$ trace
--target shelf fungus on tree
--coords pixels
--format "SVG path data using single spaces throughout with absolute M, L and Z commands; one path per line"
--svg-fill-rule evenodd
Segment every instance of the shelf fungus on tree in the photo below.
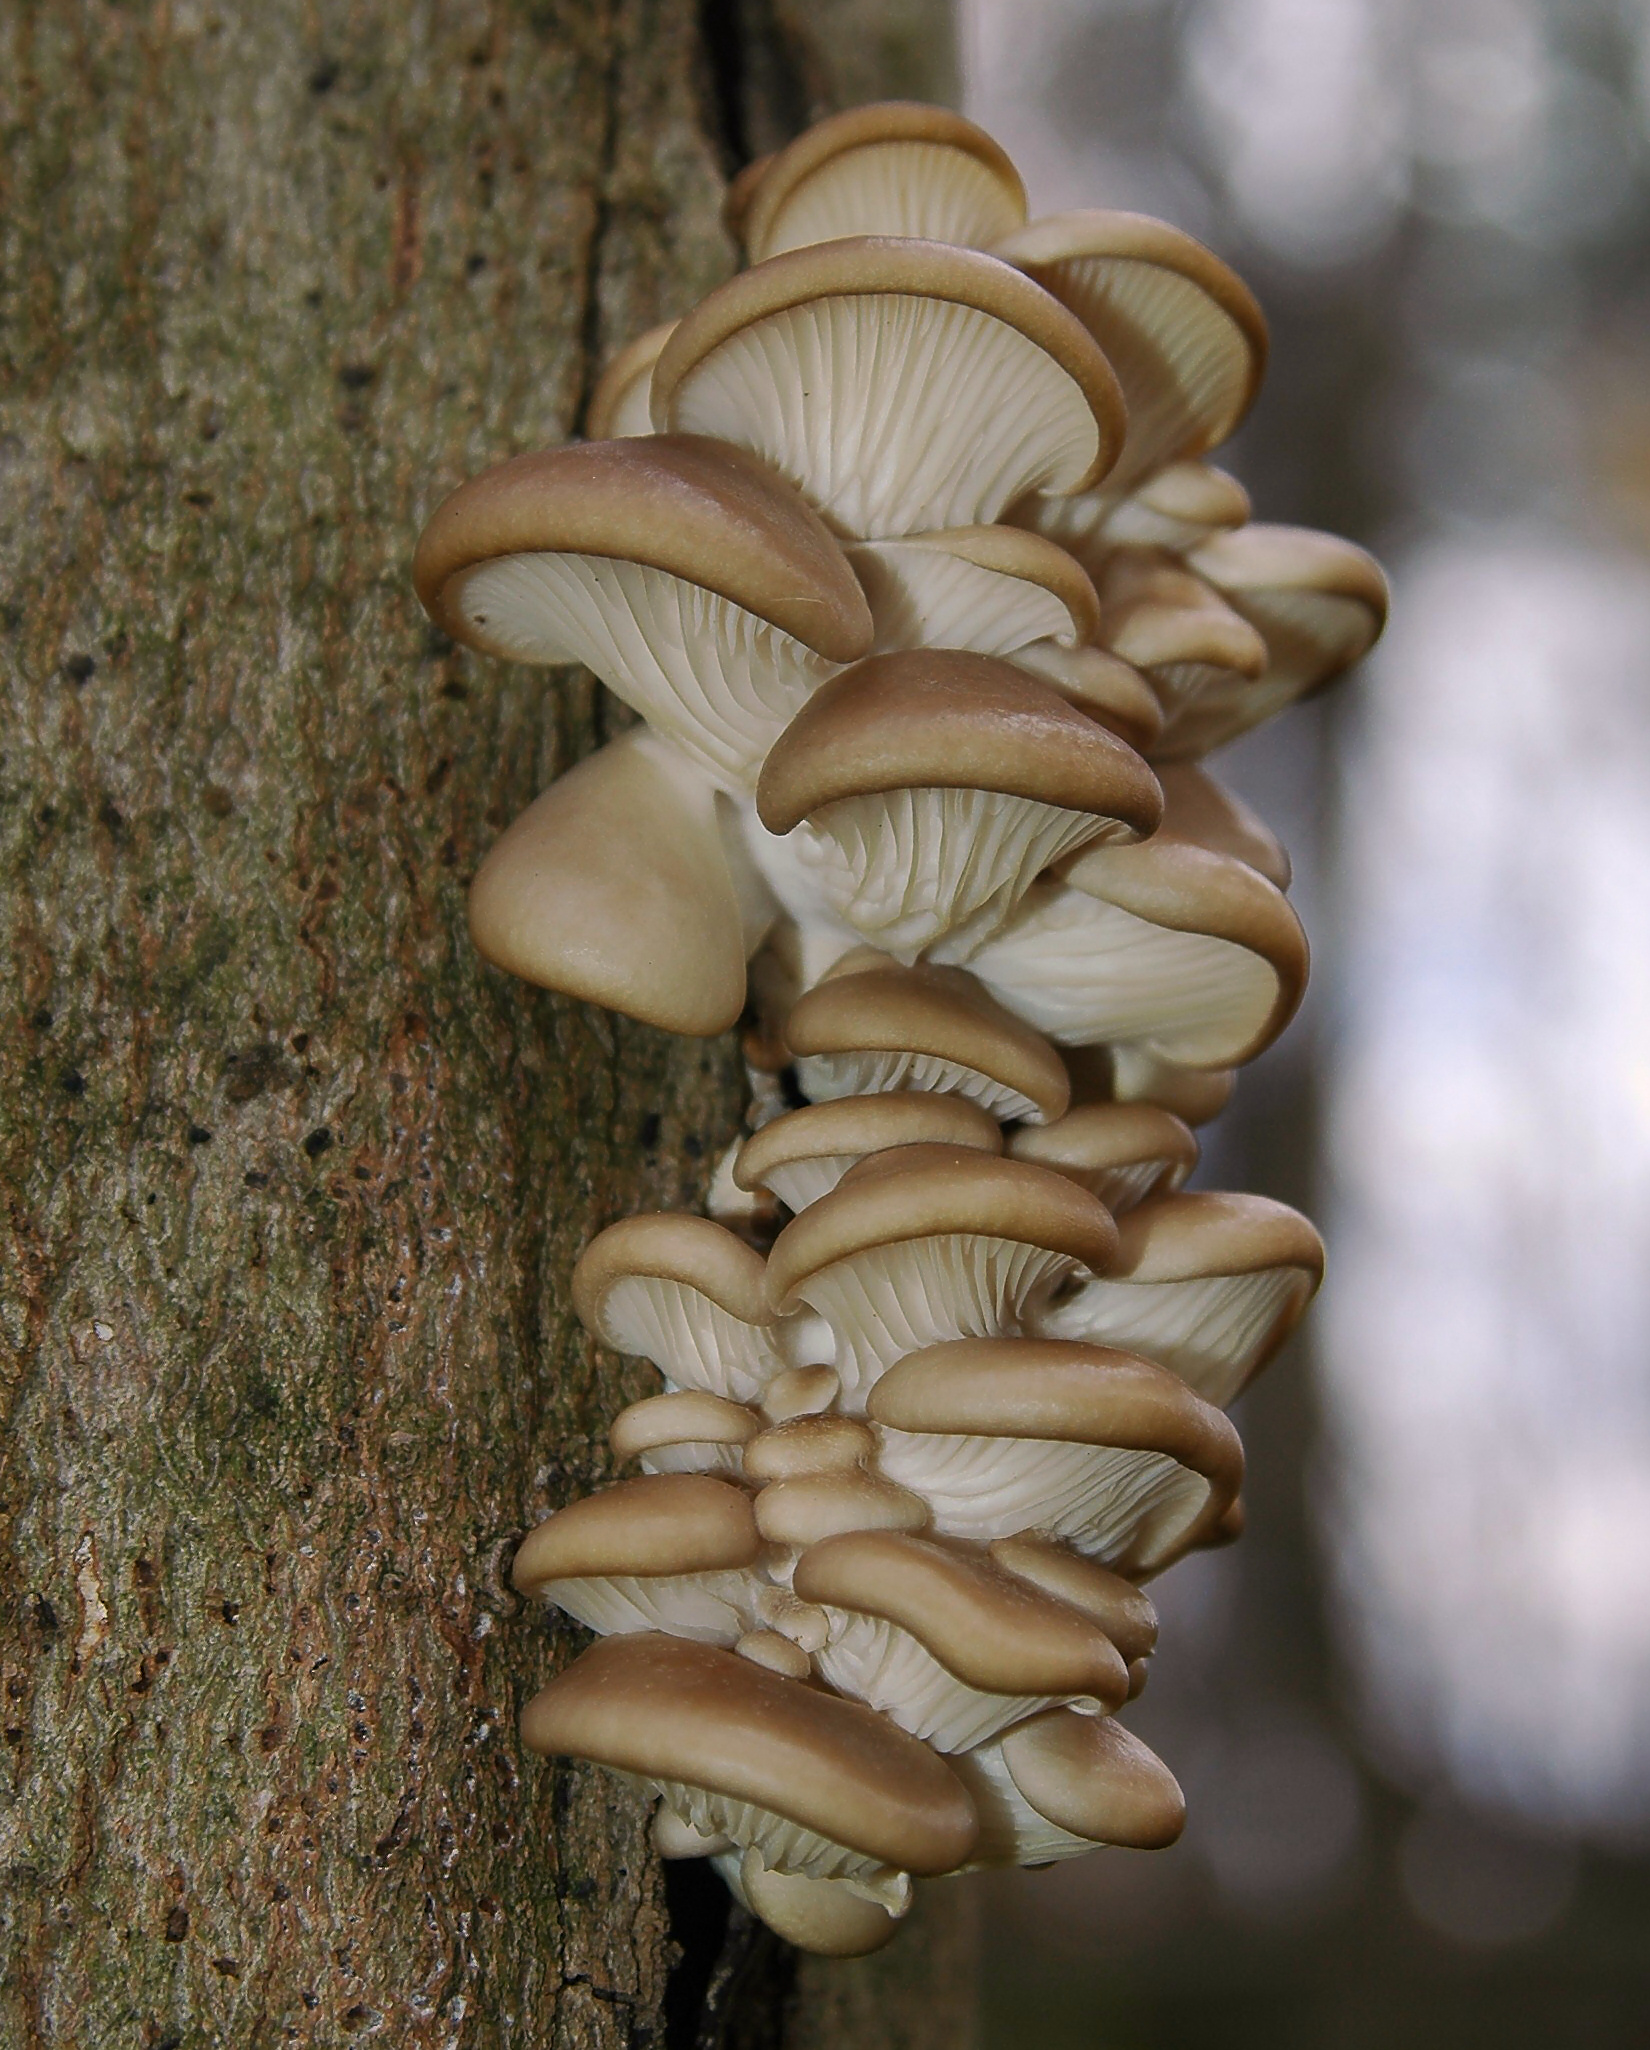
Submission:
M 610 1449 L 632 1475 L 553 1512 L 518 1548 L 515 1585 L 598 1635 L 524 1713 L 528 1747 L 609 1767 L 650 1799 L 659 1854 L 710 1859 L 745 1908 L 806 1949 L 852 1956 L 889 1939 L 919 1878 L 1174 1840 L 1185 1809 L 1171 1772 L 1123 1726 L 1157 1639 L 1142 1580 L 1241 1530 L 1242 1447 L 1222 1410 L 1283 1343 L 1322 1276 L 1322 1246 L 1307 1220 L 1263 1196 L 1187 1191 L 1204 1124 L 1299 1003 L 1308 963 L 1285 850 L 1204 759 L 1361 657 L 1385 621 L 1385 581 L 1364 551 L 1327 535 L 1253 524 L 1243 485 L 1209 459 L 1253 401 L 1267 338 L 1250 293 L 1215 254 L 1166 224 L 1106 210 L 1029 220 L 1020 176 L 995 142 L 957 114 L 900 103 L 838 114 L 739 175 L 726 211 L 752 267 L 618 353 L 593 388 L 587 442 L 501 462 L 439 505 L 416 551 L 416 588 L 436 625 L 484 654 L 589 667 L 644 721 L 554 781 L 487 853 L 470 892 L 471 933 L 490 962 L 551 990 L 678 1033 L 718 1034 L 744 1014 L 754 1108 L 717 1169 L 713 1217 L 655 1213 L 619 1219 L 589 1242 L 573 1271 L 573 1305 L 593 1342 L 653 1363 L 664 1383 L 614 1418 Z

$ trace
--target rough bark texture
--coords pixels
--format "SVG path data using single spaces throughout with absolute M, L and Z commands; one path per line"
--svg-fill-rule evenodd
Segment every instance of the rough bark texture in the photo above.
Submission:
M 17 0 L 0 11 L 1 593 L 5 665 L 0 854 L 11 959 L 0 1053 L 5 1559 L 0 2038 L 9 2046 L 399 2045 L 956 2044 L 967 2039 L 966 1896 L 956 1889 L 893 1959 L 821 1974 L 780 1950 L 648 1858 L 639 1804 L 599 1773 L 524 1760 L 513 1732 L 518 1707 L 578 1638 L 520 1610 L 505 1573 L 523 1526 L 606 1475 L 605 1422 L 649 1377 L 589 1348 L 567 1310 L 570 1261 L 598 1224 L 640 1207 L 695 1202 L 742 1097 L 731 1043 L 685 1044 L 521 989 L 477 963 L 464 935 L 464 885 L 490 838 L 549 779 L 598 742 L 611 715 L 592 686 L 460 657 L 428 631 L 409 594 L 408 553 L 424 514 L 463 473 L 569 431 L 603 350 L 688 303 L 732 266 L 716 217 L 723 170 L 835 97 L 946 86 L 914 34 L 938 9 L 909 0 L 874 48 L 864 0 L 695 8 L 685 0 L 414 2 Z

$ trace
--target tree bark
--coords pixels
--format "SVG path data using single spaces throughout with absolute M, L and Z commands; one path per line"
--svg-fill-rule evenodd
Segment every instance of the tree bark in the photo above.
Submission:
M 0 843 L 11 957 L 0 1073 L 5 1590 L 0 2039 L 19 2046 L 394 2045 L 959 2044 L 967 2039 L 966 1896 L 955 1889 L 891 1959 L 805 1972 L 691 1875 L 665 1880 L 646 1848 L 642 1805 L 600 1772 L 527 1760 L 514 1736 L 517 1707 L 576 1647 L 579 1632 L 521 1611 L 506 1575 L 521 1530 L 609 1474 L 605 1424 L 651 1377 L 588 1346 L 568 1310 L 569 1265 L 594 1228 L 636 1208 L 694 1203 L 742 1105 L 733 1043 L 686 1043 L 521 988 L 478 964 L 464 932 L 465 883 L 495 832 L 613 723 L 594 686 L 463 657 L 426 629 L 407 569 L 422 518 L 464 473 L 570 432 L 603 353 L 694 299 L 734 264 L 716 217 L 724 171 L 828 104 L 883 89 L 946 91 L 935 0 L 903 0 L 870 35 L 866 0 L 527 0 L 472 3 L 17 0 L 0 12 L 1 580 L 5 691 Z

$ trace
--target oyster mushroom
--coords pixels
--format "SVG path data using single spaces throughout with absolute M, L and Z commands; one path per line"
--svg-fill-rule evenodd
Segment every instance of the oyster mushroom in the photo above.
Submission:
M 621 350 L 603 371 L 591 395 L 586 416 L 586 439 L 593 441 L 651 435 L 651 371 L 677 323 L 669 321 L 648 330 Z
M 995 521 L 1005 507 L 1033 492 L 1083 490 L 1108 470 L 1124 433 L 1122 401 L 1106 359 L 1078 320 L 1021 273 L 989 256 L 928 241 L 863 237 L 789 251 L 740 274 L 710 294 L 677 327 L 653 371 L 653 418 L 660 430 L 714 437 L 755 453 L 792 481 L 837 533 L 870 539 Z
M 1006 1148 L 1010 1156 L 1064 1173 L 1094 1194 L 1116 1215 L 1155 1194 L 1176 1190 L 1197 1163 L 1198 1143 L 1189 1128 L 1173 1114 L 1152 1105 L 1111 1103 L 1079 1106 L 1046 1126 L 1018 1126 L 1007 1135 Z
M 870 612 L 846 558 L 810 508 L 778 477 L 742 450 L 683 434 L 608 440 L 518 457 L 469 481 L 446 499 L 425 527 L 413 565 L 419 595 L 437 625 L 470 645 L 517 660 L 583 663 L 718 781 L 738 790 L 752 785 L 765 750 L 816 686 L 871 644 Z
M 1285 1205 L 1251 1194 L 1182 1191 L 1143 1204 L 1119 1222 L 1119 1253 L 1103 1279 L 1090 1280 L 1060 1302 L 1040 1305 L 1035 1326 L 1043 1334 L 1127 1349 L 1169 1367 L 1207 1402 L 1224 1408 L 1280 1348 L 1322 1280 L 1324 1257 L 1321 1239 L 1307 1220 Z
M 1102 638 L 1107 649 L 1141 670 L 1158 695 L 1164 714 L 1163 730 L 1153 749 L 1154 757 L 1177 759 L 1207 751 L 1198 717 L 1208 705 L 1229 706 L 1262 677 L 1268 658 L 1263 636 L 1209 585 L 1162 551 L 1129 548 L 1113 554 L 1099 578 L 1105 622 Z
M 753 1511 L 759 1531 L 771 1544 L 801 1548 L 843 1532 L 867 1530 L 919 1531 L 929 1520 L 924 1500 L 869 1467 L 877 1446 L 874 1434 L 862 1421 L 845 1415 L 813 1415 L 779 1422 L 745 1447 L 743 1467 L 745 1478 L 759 1485 Z
M 1070 649 L 1094 640 L 1100 628 L 1100 605 L 1090 578 L 1064 549 L 1030 531 L 998 524 L 852 544 L 845 549 L 870 603 L 874 627 L 873 654 L 919 647 L 948 648 L 1007 658 L 1018 650 L 1048 640 Z
M 747 1406 L 698 1389 L 681 1389 L 643 1399 L 623 1409 L 609 1430 L 609 1442 L 615 1457 L 624 1462 L 634 1458 L 650 1473 L 718 1471 L 738 1475 L 743 1445 L 763 1427 L 760 1414 Z
M 1185 1821 L 1185 1800 L 1170 1771 L 1150 1749 L 1114 1720 L 1082 1716 L 1057 1708 L 950 1762 L 969 1789 L 981 1821 L 973 1866 L 1039 1864 L 1081 1854 L 1105 1843 L 1139 1849 L 1165 1848 L 1179 1837 Z
M 788 250 L 851 236 L 915 237 L 972 248 L 986 248 L 1026 221 L 1025 191 L 1016 168 L 992 138 L 961 116 L 942 108 L 910 102 L 883 102 L 851 109 L 820 121 L 767 160 L 740 200 L 738 231 L 753 264 Z
M 1002 1129 L 982 1108 L 960 1096 L 895 1090 L 873 1095 L 842 1097 L 800 1107 L 769 1122 L 742 1144 L 734 1166 L 734 1180 L 745 1190 L 768 1189 L 793 1211 L 800 1211 L 835 1187 L 843 1174 L 865 1156 L 898 1145 L 929 1142 L 966 1146 L 993 1154 L 1003 1151 Z
M 907 964 L 929 948 L 943 958 L 963 958 L 1006 919 L 1038 873 L 1063 856 L 1089 843 L 1133 840 L 1155 829 L 1162 811 L 1158 784 L 1139 756 L 1045 684 L 1004 662 L 953 650 L 915 650 L 874 656 L 843 671 L 814 695 L 771 749 L 756 789 L 757 814 L 766 832 L 752 847 L 795 917 L 811 894 L 828 916 Z
M 1288 890 L 1292 875 L 1289 855 L 1264 821 L 1244 802 L 1195 763 L 1180 761 L 1159 765 L 1157 772 L 1164 796 L 1164 815 L 1160 831 L 1169 838 L 1183 840 L 1246 863 L 1280 890 Z
M 922 1495 L 939 1534 L 974 1540 L 1001 1539 L 1029 1529 L 1065 1542 L 1119 1572 L 1135 1575 L 1158 1571 L 1213 1529 L 1237 1494 L 1242 1478 L 1242 1448 L 1230 1423 L 1167 1368 L 1108 1346 L 1045 1339 L 983 1337 L 930 1346 L 899 1361 L 881 1375 L 867 1397 L 867 1413 L 883 1428 L 878 1465 L 888 1477 Z

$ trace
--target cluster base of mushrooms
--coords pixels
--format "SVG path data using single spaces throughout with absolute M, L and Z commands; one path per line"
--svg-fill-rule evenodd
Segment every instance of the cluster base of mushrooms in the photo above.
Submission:
M 1242 1448 L 1223 1410 L 1295 1326 L 1322 1273 L 1322 1245 L 1305 1218 L 1258 1195 L 1186 1191 L 1195 1135 L 1299 1003 L 1308 959 L 1282 848 L 1201 759 L 1359 658 L 1384 621 L 1382 573 L 1361 549 L 1319 533 L 1250 523 L 1243 488 L 1204 458 L 1242 419 L 1264 367 L 1265 324 L 1245 285 L 1205 247 L 1155 219 L 1098 210 L 1029 221 L 1020 176 L 992 139 L 951 112 L 893 103 L 831 117 L 736 181 L 728 212 L 750 264 L 681 319 L 632 343 L 600 380 L 586 442 L 514 458 L 464 484 L 433 515 L 416 552 L 417 591 L 440 628 L 483 652 L 592 669 L 643 721 L 557 781 L 498 839 L 472 885 L 470 927 L 483 955 L 518 976 L 684 1034 L 743 1029 L 754 1104 L 702 1216 L 652 1213 L 613 1222 L 578 1261 L 574 1305 L 595 1342 L 653 1362 L 664 1386 L 614 1420 L 612 1449 L 639 1472 L 551 1517 L 521 1544 L 513 1577 L 598 1635 L 524 1712 L 530 1749 L 604 1765 L 652 1801 L 660 1854 L 710 1859 L 749 1910 L 806 1950 L 852 1956 L 892 1936 L 920 1878 L 1174 1840 L 1184 1809 L 1173 1775 L 1118 1719 L 1143 1684 L 1157 1625 L 1140 1584 L 1187 1552 L 1239 1534 Z

